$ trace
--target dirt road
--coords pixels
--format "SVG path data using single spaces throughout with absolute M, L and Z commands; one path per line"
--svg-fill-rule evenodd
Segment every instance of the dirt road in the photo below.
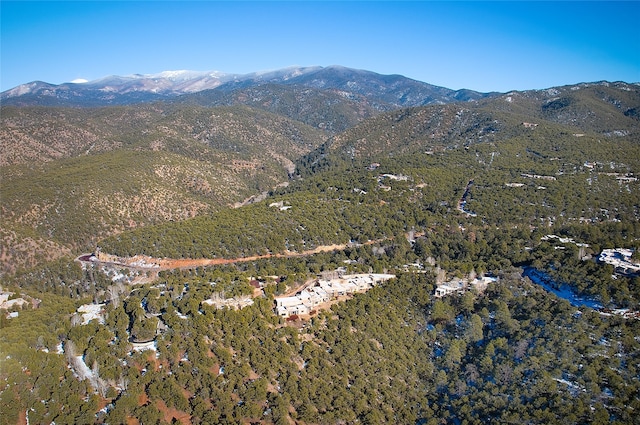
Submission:
M 121 266 L 138 270 L 151 270 L 156 271 L 176 269 L 185 269 L 203 266 L 220 265 L 254 261 L 262 259 L 273 258 L 287 258 L 302 257 L 324 252 L 336 251 L 345 249 L 347 245 L 343 244 L 338 245 L 319 246 L 314 249 L 301 252 L 294 252 L 286 251 L 282 253 L 233 258 L 207 259 L 181 259 L 155 258 L 143 256 L 137 256 L 129 258 L 124 258 L 112 256 L 104 253 L 100 254 L 98 258 L 85 254 L 77 258 L 77 260 L 95 263 L 104 263 Z

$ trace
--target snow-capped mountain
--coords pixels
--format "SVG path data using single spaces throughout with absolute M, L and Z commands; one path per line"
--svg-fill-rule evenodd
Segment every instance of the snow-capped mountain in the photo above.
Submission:
M 269 83 L 291 86 L 295 85 L 317 90 L 330 90 L 341 93 L 344 97 L 363 96 L 378 102 L 388 103 L 394 106 L 414 106 L 435 103 L 448 103 L 454 101 L 478 99 L 486 95 L 468 90 L 456 91 L 442 87 L 435 86 L 398 75 L 382 75 L 370 71 L 358 70 L 339 66 L 313 67 L 290 67 L 277 70 L 256 72 L 247 74 L 230 74 L 217 71 L 202 72 L 182 70 L 176 71 L 166 71 L 154 74 L 136 74 L 125 76 L 110 76 L 87 82 L 73 82 L 56 85 L 38 81 L 28 83 L 0 93 L 0 100 L 3 104 L 25 105 L 98 106 L 136 103 L 163 100 L 182 95 L 198 93 L 206 90 L 217 89 L 227 93 L 234 90 L 251 88 Z
M 38 81 L 23 84 L 0 94 L 3 104 L 82 105 L 125 104 L 156 100 L 164 97 L 196 92 L 217 87 L 221 84 L 234 78 L 234 75 L 215 71 L 207 72 L 185 71 L 167 71 L 155 74 L 137 74 L 125 76 L 118 76 L 114 75 L 87 82 L 70 82 L 57 85 Z
M 215 71 L 204 72 L 184 70 L 168 71 L 152 74 L 136 74 L 124 76 L 113 75 L 90 81 L 61 83 L 57 85 L 39 81 L 23 84 L 0 94 L 3 104 L 39 104 L 43 105 L 60 104 L 88 105 L 111 104 L 125 104 L 156 100 L 162 98 L 213 89 L 227 82 L 239 83 L 250 80 L 252 83 L 282 81 L 314 70 L 319 67 L 309 67 L 305 68 L 293 67 L 272 71 L 257 72 L 248 74 L 232 74 Z
M 166 71 L 155 74 L 136 74 L 128 76 L 110 76 L 85 83 L 82 86 L 92 87 L 107 92 L 127 93 L 133 91 L 147 92 L 161 94 L 179 94 L 190 93 L 208 89 L 214 88 L 227 81 L 234 78 L 234 74 L 226 74 L 218 71 L 204 72 L 182 70 L 178 71 Z

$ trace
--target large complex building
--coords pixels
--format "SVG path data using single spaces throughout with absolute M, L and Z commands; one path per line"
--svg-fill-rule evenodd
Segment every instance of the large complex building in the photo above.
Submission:
M 313 310 L 322 304 L 342 296 L 361 292 L 365 292 L 380 283 L 395 277 L 395 275 L 387 274 L 360 274 L 358 275 L 348 275 L 341 278 L 328 280 L 320 279 L 314 285 L 303 290 L 294 296 L 280 297 L 276 298 L 276 313 L 282 317 L 289 317 L 295 315 L 301 315 L 308 314 Z

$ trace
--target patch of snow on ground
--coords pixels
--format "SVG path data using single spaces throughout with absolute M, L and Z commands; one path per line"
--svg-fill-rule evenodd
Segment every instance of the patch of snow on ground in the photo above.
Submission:
M 87 379 L 91 381 L 95 378 L 94 374 L 84 361 L 83 356 L 79 355 L 72 358 L 72 369 L 77 376 L 81 380 Z
M 563 285 L 560 289 L 556 289 L 552 284 L 553 283 L 547 274 L 532 267 L 524 268 L 524 271 L 523 275 L 529 278 L 533 282 L 541 286 L 546 290 L 565 300 L 569 301 L 570 304 L 576 307 L 586 306 L 595 309 L 602 309 L 602 305 L 598 301 L 582 297 L 574 293 L 568 285 Z

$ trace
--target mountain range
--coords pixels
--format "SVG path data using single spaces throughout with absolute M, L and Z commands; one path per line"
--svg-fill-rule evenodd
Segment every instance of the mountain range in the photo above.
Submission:
M 241 89 L 246 89 L 270 83 L 319 90 L 332 91 L 343 98 L 364 97 L 381 108 L 414 106 L 463 100 L 475 100 L 489 95 L 469 90 L 453 90 L 428 84 L 397 75 L 381 75 L 373 72 L 336 66 L 315 67 L 292 67 L 279 70 L 244 74 L 229 74 L 216 71 L 205 72 L 187 71 L 167 71 L 155 74 L 136 74 L 128 76 L 110 76 L 96 80 L 79 83 L 66 83 L 57 85 L 36 81 L 21 85 L 0 94 L 0 100 L 4 105 L 91 106 L 120 105 L 171 99 L 181 96 L 215 90 L 219 93 L 227 93 Z M 211 102 L 197 96 L 200 102 Z
M 633 423 L 640 406 L 637 368 L 640 358 L 640 198 L 640 84 L 599 81 L 535 90 L 489 93 L 451 90 L 404 78 L 339 67 L 313 67 L 234 76 L 217 73 L 166 72 L 153 76 L 112 77 L 95 82 L 54 85 L 34 83 L 3 93 L 0 109 L 0 370 L 0 425 L 22 423 L 255 423 L 278 424 L 363 423 L 434 424 L 447 423 Z M 325 281 L 341 276 L 346 284 L 379 273 L 397 276 L 365 292 L 325 300 L 306 312 L 273 308 L 322 295 Z M 605 251 L 616 257 L 614 263 L 598 260 Z M 473 285 L 484 275 L 485 288 Z
M 531 126 L 538 126 L 537 135 L 548 133 L 549 138 L 575 134 L 585 135 L 584 141 L 613 140 L 637 140 L 640 134 L 640 84 L 596 82 L 537 90 L 485 94 L 464 90 L 455 91 L 398 76 L 333 66 L 288 69 L 240 76 L 219 73 L 167 72 L 154 75 L 107 78 L 87 83 L 56 86 L 33 82 L 2 93 L 0 162 L 3 227 L 2 271 L 11 271 L 70 252 L 89 249 L 102 237 L 147 225 L 208 214 L 250 200 L 298 175 L 331 163 L 358 160 L 378 161 L 382 158 L 502 142 L 521 137 L 532 137 Z

